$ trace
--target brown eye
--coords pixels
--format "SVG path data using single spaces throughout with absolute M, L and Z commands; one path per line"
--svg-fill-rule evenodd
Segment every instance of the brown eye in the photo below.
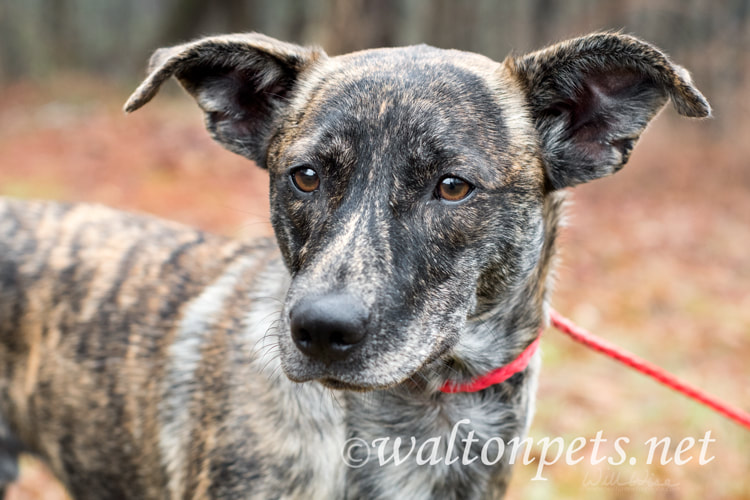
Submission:
M 440 180 L 436 190 L 436 196 L 443 200 L 451 202 L 457 202 L 466 198 L 472 191 L 473 187 L 467 182 L 457 177 L 447 176 Z
M 320 179 L 316 171 L 309 167 L 301 167 L 291 171 L 291 176 L 292 182 L 296 188 L 303 192 L 308 193 L 315 191 L 320 186 Z

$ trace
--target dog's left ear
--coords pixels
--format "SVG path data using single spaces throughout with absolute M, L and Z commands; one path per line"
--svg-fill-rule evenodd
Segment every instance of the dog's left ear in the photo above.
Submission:
M 321 49 L 300 46 L 279 41 L 257 33 L 249 33 L 208 37 L 174 47 L 159 49 L 151 57 L 147 77 L 129 98 L 124 108 L 126 112 L 135 111 L 153 98 L 166 80 L 174 76 L 204 111 L 206 126 L 214 139 L 229 150 L 254 160 L 259 166 L 264 167 L 268 142 L 281 112 L 289 102 L 302 73 L 317 61 L 328 57 Z
M 539 132 L 549 180 L 553 188 L 571 186 L 616 172 L 624 166 L 640 134 L 651 119 L 670 98 L 679 114 L 691 117 L 708 117 L 711 111 L 708 102 L 693 85 L 687 70 L 671 62 L 667 56 L 651 45 L 631 36 L 609 33 L 600 33 L 564 42 L 522 57 L 509 57 L 505 62 L 506 67 L 518 80 L 525 93 L 536 128 Z

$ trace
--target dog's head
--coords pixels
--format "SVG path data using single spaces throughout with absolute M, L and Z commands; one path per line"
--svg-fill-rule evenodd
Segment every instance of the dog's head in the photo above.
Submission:
M 457 346 L 468 319 L 518 306 L 519 301 L 541 311 L 542 267 L 548 265 L 545 248 L 547 198 L 556 190 L 611 174 L 623 166 L 645 125 L 670 98 L 680 114 L 705 118 L 711 110 L 685 71 L 652 46 L 630 36 L 603 33 L 572 40 L 523 57 L 511 57 L 500 63 L 475 54 L 422 46 L 367 51 L 329 58 L 322 50 L 283 43 L 258 34 L 211 37 L 154 53 L 149 75 L 125 105 L 130 112 L 149 102 L 164 81 L 174 75 L 205 112 L 207 128 L 219 143 L 269 169 L 272 219 L 280 248 L 293 279 L 282 315 L 281 355 L 284 372 L 296 382 L 317 379 L 333 387 L 364 389 L 396 385 Z

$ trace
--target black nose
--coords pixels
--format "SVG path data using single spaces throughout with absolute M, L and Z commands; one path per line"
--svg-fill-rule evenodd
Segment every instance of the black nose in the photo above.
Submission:
M 366 330 L 368 315 L 364 305 L 352 296 L 345 294 L 331 294 L 320 296 L 308 296 L 299 301 L 293 308 L 290 314 L 291 332 L 295 344 L 303 353 L 312 358 L 327 362 L 337 361 L 346 358 L 352 348 L 363 341 L 366 335 Z

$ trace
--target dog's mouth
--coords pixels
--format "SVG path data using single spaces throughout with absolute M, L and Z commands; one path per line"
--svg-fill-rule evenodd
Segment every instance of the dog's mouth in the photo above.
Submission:
M 404 384 L 416 387 L 417 383 L 413 382 L 418 378 L 417 374 L 418 370 L 401 378 L 392 378 L 388 376 L 375 378 L 361 378 L 357 376 L 352 377 L 347 373 L 341 373 L 333 374 L 324 370 L 316 373 L 295 373 L 294 368 L 289 371 L 285 370 L 287 377 L 291 380 L 297 383 L 307 383 L 315 381 L 329 389 L 335 390 L 359 392 L 366 392 L 389 389 Z
M 374 387 L 358 385 L 344 382 L 330 377 L 326 377 L 318 380 L 319 382 L 326 387 L 330 389 L 351 391 L 358 392 L 368 392 L 375 389 Z
M 391 376 L 394 374 L 377 377 L 366 377 L 362 378 L 347 371 L 337 372 L 320 366 L 316 370 L 298 372 L 299 365 L 285 371 L 288 377 L 293 381 L 299 383 L 304 383 L 315 381 L 329 389 L 335 390 L 359 392 L 367 392 L 379 390 L 384 390 L 400 386 L 413 390 L 423 389 L 429 385 L 429 380 L 424 374 L 425 367 L 434 363 L 439 359 L 443 359 L 442 364 L 447 364 L 451 361 L 445 359 L 451 349 L 450 345 L 443 348 L 427 357 L 416 369 L 397 378 Z
M 316 377 L 299 377 L 287 375 L 293 381 L 297 383 L 309 383 L 314 381 L 319 383 L 328 389 L 344 391 L 363 392 L 368 392 L 387 389 L 403 384 L 406 381 L 371 382 L 367 381 L 359 382 L 347 381 L 328 375 Z M 406 378 L 407 383 L 413 376 L 413 375 Z

